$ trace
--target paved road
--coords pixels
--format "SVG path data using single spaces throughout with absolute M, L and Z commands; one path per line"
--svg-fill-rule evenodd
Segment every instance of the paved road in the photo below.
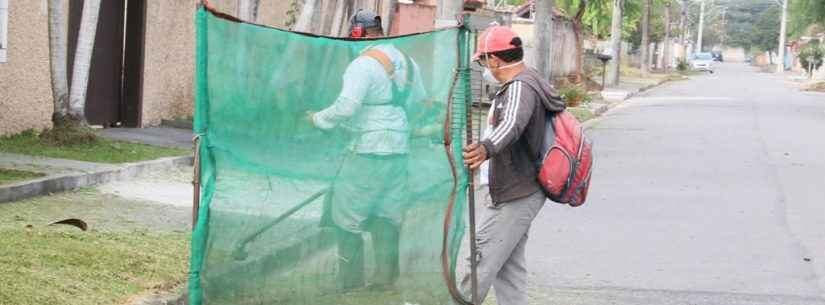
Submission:
M 608 113 L 590 129 L 597 156 L 590 201 L 586 206 L 574 209 L 561 206 L 546 206 L 534 224 L 528 251 L 535 304 L 658 304 L 825 304 L 825 94 L 800 93 L 778 76 L 757 72 L 743 64 L 730 63 L 721 66 L 717 74 L 700 76 L 691 80 L 666 84 L 626 103 Z

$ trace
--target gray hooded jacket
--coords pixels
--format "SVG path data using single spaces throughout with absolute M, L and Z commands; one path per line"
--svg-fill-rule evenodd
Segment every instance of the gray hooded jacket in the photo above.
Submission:
M 495 204 L 506 202 L 525 197 L 534 193 L 541 189 L 537 181 L 537 171 L 536 162 L 541 158 L 540 153 L 545 133 L 545 119 L 548 112 L 557 112 L 565 110 L 565 104 L 548 81 L 543 79 L 537 71 L 528 67 L 510 81 L 504 84 L 495 97 L 491 126 L 493 130 L 482 142 L 490 160 L 489 183 L 491 197 Z

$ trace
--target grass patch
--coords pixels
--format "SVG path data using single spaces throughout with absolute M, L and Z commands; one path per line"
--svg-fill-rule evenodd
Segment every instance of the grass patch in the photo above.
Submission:
M 622 65 L 620 69 L 620 74 L 621 76 L 637 78 L 642 78 L 642 74 L 640 69 L 637 67 L 626 65 Z
M 0 168 L 0 185 L 5 184 L 26 180 L 32 179 L 44 176 L 44 174 L 18 170 L 8 169 L 4 169 Z
M 669 81 L 676 81 L 685 80 L 689 79 L 686 73 L 682 72 L 678 72 L 676 73 L 672 73 L 668 74 L 665 78 Z
M 588 109 L 586 107 L 575 107 L 567 108 L 567 111 L 574 115 L 580 122 L 584 122 L 593 118 L 594 116 L 592 112 Z
M 0 259 L 0 293 L 0 304 L 6 305 L 65 304 L 121 304 L 129 297 L 153 289 L 168 289 L 184 282 L 188 258 L 185 249 L 185 235 L 181 233 L 162 234 L 137 231 L 126 233 L 98 232 L 83 232 L 73 228 L 55 226 L 24 229 L 13 229 L 0 226 L 0 248 L 4 249 Z
M 168 290 L 185 283 L 188 264 L 188 234 L 183 231 L 152 231 L 138 223 L 119 220 L 117 226 L 102 224 L 101 220 L 114 218 L 111 214 L 126 214 L 126 210 L 142 205 L 138 202 L 126 202 L 121 199 L 109 198 L 88 189 L 82 191 L 38 198 L 0 205 L 0 255 L 0 301 L 0 305 L 64 304 L 68 305 L 123 304 L 132 297 L 156 290 Z M 90 230 L 85 232 L 70 226 L 47 226 L 51 221 L 69 217 L 79 217 L 90 223 Z M 116 209 L 112 213 L 106 209 Z
M 51 145 L 43 141 L 35 132 L 30 130 L 14 135 L 0 138 L 0 152 L 14 153 L 37 156 L 104 163 L 117 163 L 132 162 L 156 159 L 164 157 L 187 155 L 188 150 L 173 148 L 169 148 L 109 140 L 99 137 L 93 142 L 59 146 Z

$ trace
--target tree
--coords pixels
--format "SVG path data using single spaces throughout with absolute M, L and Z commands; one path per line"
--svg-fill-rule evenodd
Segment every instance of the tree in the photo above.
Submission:
M 622 28 L 622 11 L 624 7 L 624 0 L 613 0 L 613 9 L 610 41 L 609 46 L 612 59 L 607 65 L 606 80 L 607 85 L 619 85 L 620 65 L 621 60 L 620 56 L 621 52 Z
M 536 49 L 535 47 L 536 68 L 545 79 L 551 80 L 552 72 L 552 46 L 553 20 L 552 22 L 554 1 L 552 0 L 536 0 L 535 7 L 535 17 Z
M 808 73 L 810 78 L 813 79 L 813 72 L 817 70 L 822 66 L 823 62 L 823 50 L 820 46 L 820 44 L 815 41 L 809 43 L 801 50 L 799 55 L 800 63 Z
M 598 38 L 604 38 L 610 36 L 613 8 L 613 0 L 587 0 L 587 6 L 582 17 L 582 27 L 588 29 L 589 33 Z M 622 31 L 624 36 L 628 36 L 637 28 L 639 20 L 641 16 L 641 6 L 635 1 L 626 2 L 623 9 Z M 561 0 L 555 2 L 561 10 L 568 13 L 567 16 L 572 18 L 573 14 L 568 12 L 576 11 L 579 2 L 576 0 Z
M 641 45 L 641 51 L 640 68 L 642 77 L 647 77 L 649 73 L 649 65 L 648 54 L 650 44 L 649 40 L 650 14 L 651 0 L 643 0 L 642 18 L 641 25 L 642 30 Z
M 77 48 L 75 54 L 69 103 L 69 115 L 71 119 L 82 125 L 86 125 L 85 110 L 85 105 L 91 61 L 93 52 L 98 20 L 100 4 L 101 0 L 86 0 L 83 4 L 81 19 L 77 41 Z
M 586 10 L 588 6 L 588 0 L 578 0 L 578 8 L 575 14 L 572 19 L 572 26 L 576 42 L 576 62 L 575 83 L 581 83 L 583 80 L 583 54 L 582 19 Z
M 386 18 L 385 25 L 385 32 L 388 36 L 389 35 L 395 15 L 396 12 L 398 8 L 398 0 L 389 0 L 388 4 L 389 8 L 389 14 Z
M 258 13 L 259 0 L 237 0 L 237 17 L 242 20 L 249 22 L 256 22 Z
M 61 0 L 48 0 L 49 18 L 50 73 L 53 92 L 54 111 L 52 116 L 53 120 L 53 128 L 41 134 L 41 138 L 48 142 L 59 145 L 90 142 L 96 139 L 94 132 L 89 128 L 85 115 L 85 106 L 88 83 L 100 5 L 100 0 L 84 0 L 76 47 L 71 81 L 71 87 L 67 90 L 68 76 L 66 72 L 67 54 L 65 24 L 62 17 L 62 7 Z
M 664 34 L 663 43 L 664 41 L 663 50 L 663 69 L 665 73 L 669 72 L 670 65 L 671 51 L 670 49 L 672 45 L 670 36 L 671 32 L 671 5 L 670 1 L 666 1 L 664 8 Z
M 50 69 L 54 108 L 52 118 L 54 125 L 62 125 L 68 113 L 68 102 L 67 57 L 67 35 L 65 27 L 65 23 L 62 12 L 63 10 L 63 1 L 59 0 L 49 0 L 48 5 L 49 35 Z
M 787 27 L 786 29 L 787 22 L 788 0 L 784 0 L 782 7 L 782 15 L 781 20 L 779 40 L 778 47 L 778 59 L 780 62 L 777 66 L 777 73 L 783 73 L 785 69 L 784 62 L 785 64 L 785 41 L 787 33 Z
M 311 24 L 312 18 L 316 8 L 317 0 L 305 0 L 303 7 L 299 16 L 297 19 L 293 30 L 300 32 L 311 32 Z
M 789 2 L 789 33 L 791 37 L 797 37 L 808 34 L 807 31 L 811 26 L 816 25 L 825 26 L 825 5 L 823 5 L 822 0 L 795 0 Z
M 776 50 L 780 29 L 780 17 L 781 11 L 774 0 L 742 0 L 738 1 L 731 1 L 727 3 L 726 21 L 724 25 L 727 39 L 726 42 L 730 46 L 741 47 L 747 50 L 760 52 Z M 790 3 L 796 3 L 796 0 Z
M 777 42 L 779 38 L 780 18 L 780 9 L 775 6 L 771 6 L 758 15 L 756 24 L 753 30 L 752 43 L 760 51 L 771 51 L 776 50 Z

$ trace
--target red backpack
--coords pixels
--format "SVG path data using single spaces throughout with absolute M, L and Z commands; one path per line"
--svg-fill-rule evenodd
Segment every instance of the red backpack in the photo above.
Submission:
M 546 133 L 541 152 L 542 157 L 539 167 L 538 180 L 548 198 L 557 203 L 568 204 L 575 207 L 581 205 L 585 202 L 590 182 L 593 159 L 591 141 L 587 138 L 579 121 L 568 111 L 552 112 L 547 111 L 545 127 Z

